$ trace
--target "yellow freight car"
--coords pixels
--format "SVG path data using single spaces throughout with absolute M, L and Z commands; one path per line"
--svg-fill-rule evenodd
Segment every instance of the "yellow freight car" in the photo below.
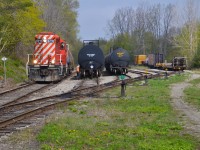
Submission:
M 145 61 L 147 57 L 146 55 L 135 55 L 134 57 L 135 63 L 135 65 L 140 65 L 144 64 Z

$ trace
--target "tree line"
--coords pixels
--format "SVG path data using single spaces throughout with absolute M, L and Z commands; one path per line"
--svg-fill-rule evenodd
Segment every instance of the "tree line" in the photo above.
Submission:
M 112 19 L 108 21 L 107 28 L 107 32 L 110 36 L 109 41 L 99 37 L 100 43 L 105 51 L 104 53 L 108 53 L 110 47 L 121 47 L 130 51 L 132 57 L 139 54 L 160 53 L 164 53 L 166 60 L 171 60 L 173 56 L 186 56 L 191 67 L 200 67 L 200 30 L 198 0 L 186 0 L 186 5 L 181 7 L 171 4 L 166 5 L 156 4 L 148 6 L 144 3 L 142 3 L 136 8 L 131 7 L 121 8 L 116 11 Z M 32 53 L 33 51 L 34 36 L 39 32 L 46 31 L 51 31 L 59 35 L 70 44 L 70 48 L 75 58 L 76 58 L 82 42 L 78 39 L 77 34 L 79 32 L 77 18 L 77 10 L 79 6 L 79 0 L 4 0 L 0 0 L 0 55 L 5 55 L 22 59 L 26 61 L 28 53 Z
M 6 55 L 10 57 L 18 58 L 26 60 L 27 58 L 27 54 L 33 52 L 34 40 L 35 35 L 40 32 L 46 31 L 50 31 L 55 33 L 59 35 L 69 43 L 72 45 L 70 48 L 75 50 L 78 40 L 77 36 L 78 30 L 77 13 L 77 9 L 79 6 L 78 0 L 18 0 L 0 0 L 0 55 Z
M 108 39 L 105 46 L 108 50 L 110 46 L 111 47 L 119 46 L 124 48 L 130 51 L 131 55 L 145 54 L 154 53 L 163 53 L 166 59 L 171 60 L 175 56 L 186 56 L 190 67 L 195 67 L 200 66 L 200 25 L 199 21 L 200 17 L 198 5 L 200 3 L 196 0 L 187 0 L 185 6 L 181 7 L 171 4 L 166 5 L 156 4 L 149 6 L 143 3 L 139 7 L 135 8 L 129 7 L 117 9 L 115 13 L 113 18 L 108 21 L 107 30 L 111 38 L 109 41 Z

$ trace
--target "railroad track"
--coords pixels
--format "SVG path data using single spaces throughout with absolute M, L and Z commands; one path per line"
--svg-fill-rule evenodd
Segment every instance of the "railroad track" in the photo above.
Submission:
M 98 85 L 97 82 L 93 81 L 81 81 L 80 85 L 76 88 L 71 90 L 71 91 L 61 94 L 59 94 L 42 98 L 40 98 L 29 101 L 14 103 L 10 103 L 9 105 L 5 105 L 0 107 L 0 136 L 2 136 L 8 133 L 15 131 L 19 127 L 23 128 L 23 127 L 28 125 L 32 123 L 31 122 L 26 120 L 29 118 L 35 116 L 36 118 L 44 115 L 44 113 L 48 112 L 48 110 L 51 110 L 57 106 L 61 105 L 66 104 L 70 101 L 79 99 L 86 96 L 94 96 L 95 94 L 107 89 L 115 87 L 121 85 L 121 81 L 117 79 L 116 80 L 106 83 Z M 129 83 L 142 80 L 144 79 L 143 76 L 139 76 L 135 78 L 130 78 L 128 75 L 124 82 Z M 158 77 L 155 75 L 151 75 L 151 77 Z M 87 85 L 88 86 L 83 86 L 83 85 Z
M 45 90 L 48 89 L 52 88 L 56 86 L 64 81 L 69 78 L 73 76 L 75 74 L 74 72 L 71 76 L 67 77 L 62 80 L 61 81 L 47 84 L 41 84 L 33 83 L 20 87 L 3 92 L 0 95 L 0 104 L 3 106 L 7 106 L 12 104 L 21 102 L 26 100 L 32 95 L 35 93 L 40 92 L 40 93 Z
M 15 131 L 15 129 L 17 125 L 17 128 L 25 126 L 29 125 L 28 124 L 26 120 L 25 122 L 26 119 L 36 115 L 41 115 L 41 113 L 53 108 L 64 103 L 68 102 L 72 100 L 78 99 L 82 97 L 90 95 L 99 91 L 102 90 L 103 85 L 109 86 L 108 84 L 98 85 L 96 80 L 94 81 L 88 80 L 84 80 L 83 83 L 80 83 L 80 88 L 74 89 L 69 92 L 52 96 L 37 99 L 29 101 L 22 102 L 16 103 L 10 103 L 9 105 L 5 105 L 0 107 L 0 136 L 7 134 L 7 133 Z
M 31 95 L 31 94 L 40 90 L 42 90 L 50 86 L 51 85 L 46 84 L 48 85 L 40 84 L 31 84 L 29 85 L 15 89 L 15 90 L 6 91 L 4 94 L 0 95 L 0 104 L 3 105 L 8 105 L 12 103 L 15 103 L 25 98 L 26 96 Z
M 33 84 L 35 83 L 29 83 L 31 84 L 26 84 L 12 89 L 4 91 L 0 93 L 0 96 L 2 96 L 8 93 L 13 92 L 14 92 L 21 89 L 32 85 Z
M 35 84 L 34 87 L 33 87 L 30 89 L 25 89 L 25 92 L 24 90 L 23 95 L 19 94 L 22 95 L 17 97 L 15 96 L 17 98 L 10 100 L 12 101 L 7 102 L 3 104 L 2 105 L 2 106 L 6 106 L 21 102 L 26 100 L 26 98 L 27 98 L 34 93 L 44 90 L 48 88 L 51 88 L 56 85 L 53 84 L 41 85 Z M 6 97 L 9 98 L 11 97 Z
M 147 70 L 129 70 L 129 72 L 133 73 L 138 74 L 144 77 L 147 77 L 148 79 L 158 77 L 165 77 L 167 74 L 167 76 L 170 75 L 177 73 L 175 71 L 171 71 L 159 70 L 145 69 Z

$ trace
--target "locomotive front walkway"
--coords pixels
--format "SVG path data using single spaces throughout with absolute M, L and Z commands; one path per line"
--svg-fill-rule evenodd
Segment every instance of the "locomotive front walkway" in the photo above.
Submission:
M 200 75 L 198 74 L 191 74 L 191 75 L 188 80 L 182 83 L 174 84 L 171 86 L 171 90 L 172 106 L 173 106 L 175 110 L 177 110 L 179 115 L 183 118 L 184 126 L 186 132 L 199 138 L 200 138 L 200 111 L 199 111 L 195 108 L 184 101 L 184 92 L 183 92 L 186 87 L 190 86 L 190 82 L 189 84 L 188 82 L 197 78 L 200 78 Z

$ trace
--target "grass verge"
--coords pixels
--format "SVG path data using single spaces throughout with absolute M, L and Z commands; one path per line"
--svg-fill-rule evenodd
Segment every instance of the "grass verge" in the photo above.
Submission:
M 194 106 L 198 109 L 200 109 L 200 91 L 199 93 L 200 89 L 200 78 L 196 78 L 198 79 L 195 79 L 191 81 L 190 82 L 191 86 L 190 86 L 184 90 L 185 96 L 186 94 L 185 101 L 186 101 Z
M 26 75 L 25 64 L 21 61 L 17 59 L 13 58 L 8 58 L 6 62 L 6 73 L 7 79 L 11 79 L 16 83 L 18 83 L 24 81 L 27 77 Z M 2 79 L 4 76 L 4 65 L 3 61 L 0 61 L 0 75 Z
M 71 102 L 66 109 L 63 109 L 64 113 L 63 117 L 54 120 L 46 124 L 37 137 L 37 138 L 41 145 L 41 149 L 47 150 L 56 149 L 70 149 L 74 150 L 81 149 L 97 149 L 95 150 L 106 149 L 120 150 L 123 149 L 134 149 L 141 150 L 145 149 L 166 150 L 187 150 L 196 149 L 199 145 L 197 140 L 191 136 L 184 133 L 183 127 L 177 122 L 181 121 L 177 117 L 170 104 L 170 92 L 169 85 L 176 82 L 182 81 L 186 78 L 182 76 L 173 76 L 166 80 L 149 80 L 147 86 L 139 86 L 140 83 L 127 86 L 126 92 L 127 96 L 124 98 L 109 98 L 110 96 L 119 95 L 120 91 L 119 87 L 108 91 L 102 94 L 103 98 L 94 99 L 92 98 L 87 98 L 84 100 Z

